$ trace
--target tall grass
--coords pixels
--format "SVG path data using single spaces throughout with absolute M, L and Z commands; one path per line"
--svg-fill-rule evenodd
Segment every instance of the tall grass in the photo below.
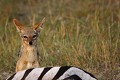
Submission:
M 24 25 L 29 26 L 27 25 L 32 25 L 36 22 L 42 20 L 43 17 L 46 17 L 46 21 L 44 25 L 44 27 L 40 34 L 39 39 L 39 43 L 38 43 L 40 55 L 40 65 L 41 67 L 50 66 L 54 66 L 71 65 L 75 66 L 80 67 L 92 73 L 100 80 L 118 80 L 120 77 L 120 9 L 119 11 L 120 5 L 120 1 L 118 0 L 48 0 L 50 1 L 44 0 L 28 0 L 24 1 L 18 0 L 17 1 L 13 0 L 1 0 L 1 5 L 0 3 L 1 8 L 0 29 L 0 63 L 0 74 L 2 75 L 3 72 L 14 72 L 15 70 L 16 61 L 18 60 L 17 54 L 15 54 L 19 51 L 20 45 L 20 38 L 12 22 L 12 19 L 15 18 L 19 19 Z

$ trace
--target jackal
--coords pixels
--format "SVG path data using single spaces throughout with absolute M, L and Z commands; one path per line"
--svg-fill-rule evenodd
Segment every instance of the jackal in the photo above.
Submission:
M 39 57 L 37 43 L 37 39 L 42 27 L 45 20 L 45 18 L 43 18 L 43 20 L 32 27 L 24 27 L 17 19 L 13 19 L 13 22 L 17 29 L 17 31 L 18 31 L 21 38 L 21 46 L 20 53 L 19 51 L 20 57 L 18 61 L 17 60 L 16 68 L 16 72 L 26 69 L 32 68 L 36 68 L 39 67 Z

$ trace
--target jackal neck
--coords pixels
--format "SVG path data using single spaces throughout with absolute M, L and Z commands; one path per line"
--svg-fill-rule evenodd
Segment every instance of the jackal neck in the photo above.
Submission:
M 21 48 L 20 50 L 20 54 L 21 56 L 28 55 L 26 56 L 33 55 L 38 56 L 38 49 L 37 44 L 33 45 L 29 45 L 22 42 Z

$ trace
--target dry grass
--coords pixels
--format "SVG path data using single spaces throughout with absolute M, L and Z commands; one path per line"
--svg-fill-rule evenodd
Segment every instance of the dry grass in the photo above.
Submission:
M 39 21 L 44 17 L 46 17 L 46 22 L 42 31 L 41 32 L 39 39 L 40 62 L 41 67 L 42 66 L 54 66 L 71 65 L 80 67 L 92 73 L 100 80 L 118 80 L 120 77 L 120 9 L 120 1 L 118 0 L 48 0 L 26 0 L 20 1 L 22 0 L 1 0 L 0 3 L 0 37 L 0 71 L 1 76 L 0 77 L 1 80 L 4 79 L 2 76 L 7 73 L 14 72 L 15 70 L 15 65 L 18 58 L 17 59 L 17 54 L 16 54 L 19 49 L 20 45 L 20 38 L 12 22 L 12 19 L 15 18 L 19 19 L 21 22 L 27 26 L 29 25 L 33 25 L 35 22 Z

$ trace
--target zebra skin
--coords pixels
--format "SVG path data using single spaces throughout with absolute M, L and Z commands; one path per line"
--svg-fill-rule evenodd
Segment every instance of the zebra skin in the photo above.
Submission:
M 38 68 L 33 68 L 17 72 L 18 73 L 15 73 L 7 79 L 5 80 L 97 80 L 93 75 L 79 68 L 71 66 L 62 66 L 60 67 L 52 67 Z

